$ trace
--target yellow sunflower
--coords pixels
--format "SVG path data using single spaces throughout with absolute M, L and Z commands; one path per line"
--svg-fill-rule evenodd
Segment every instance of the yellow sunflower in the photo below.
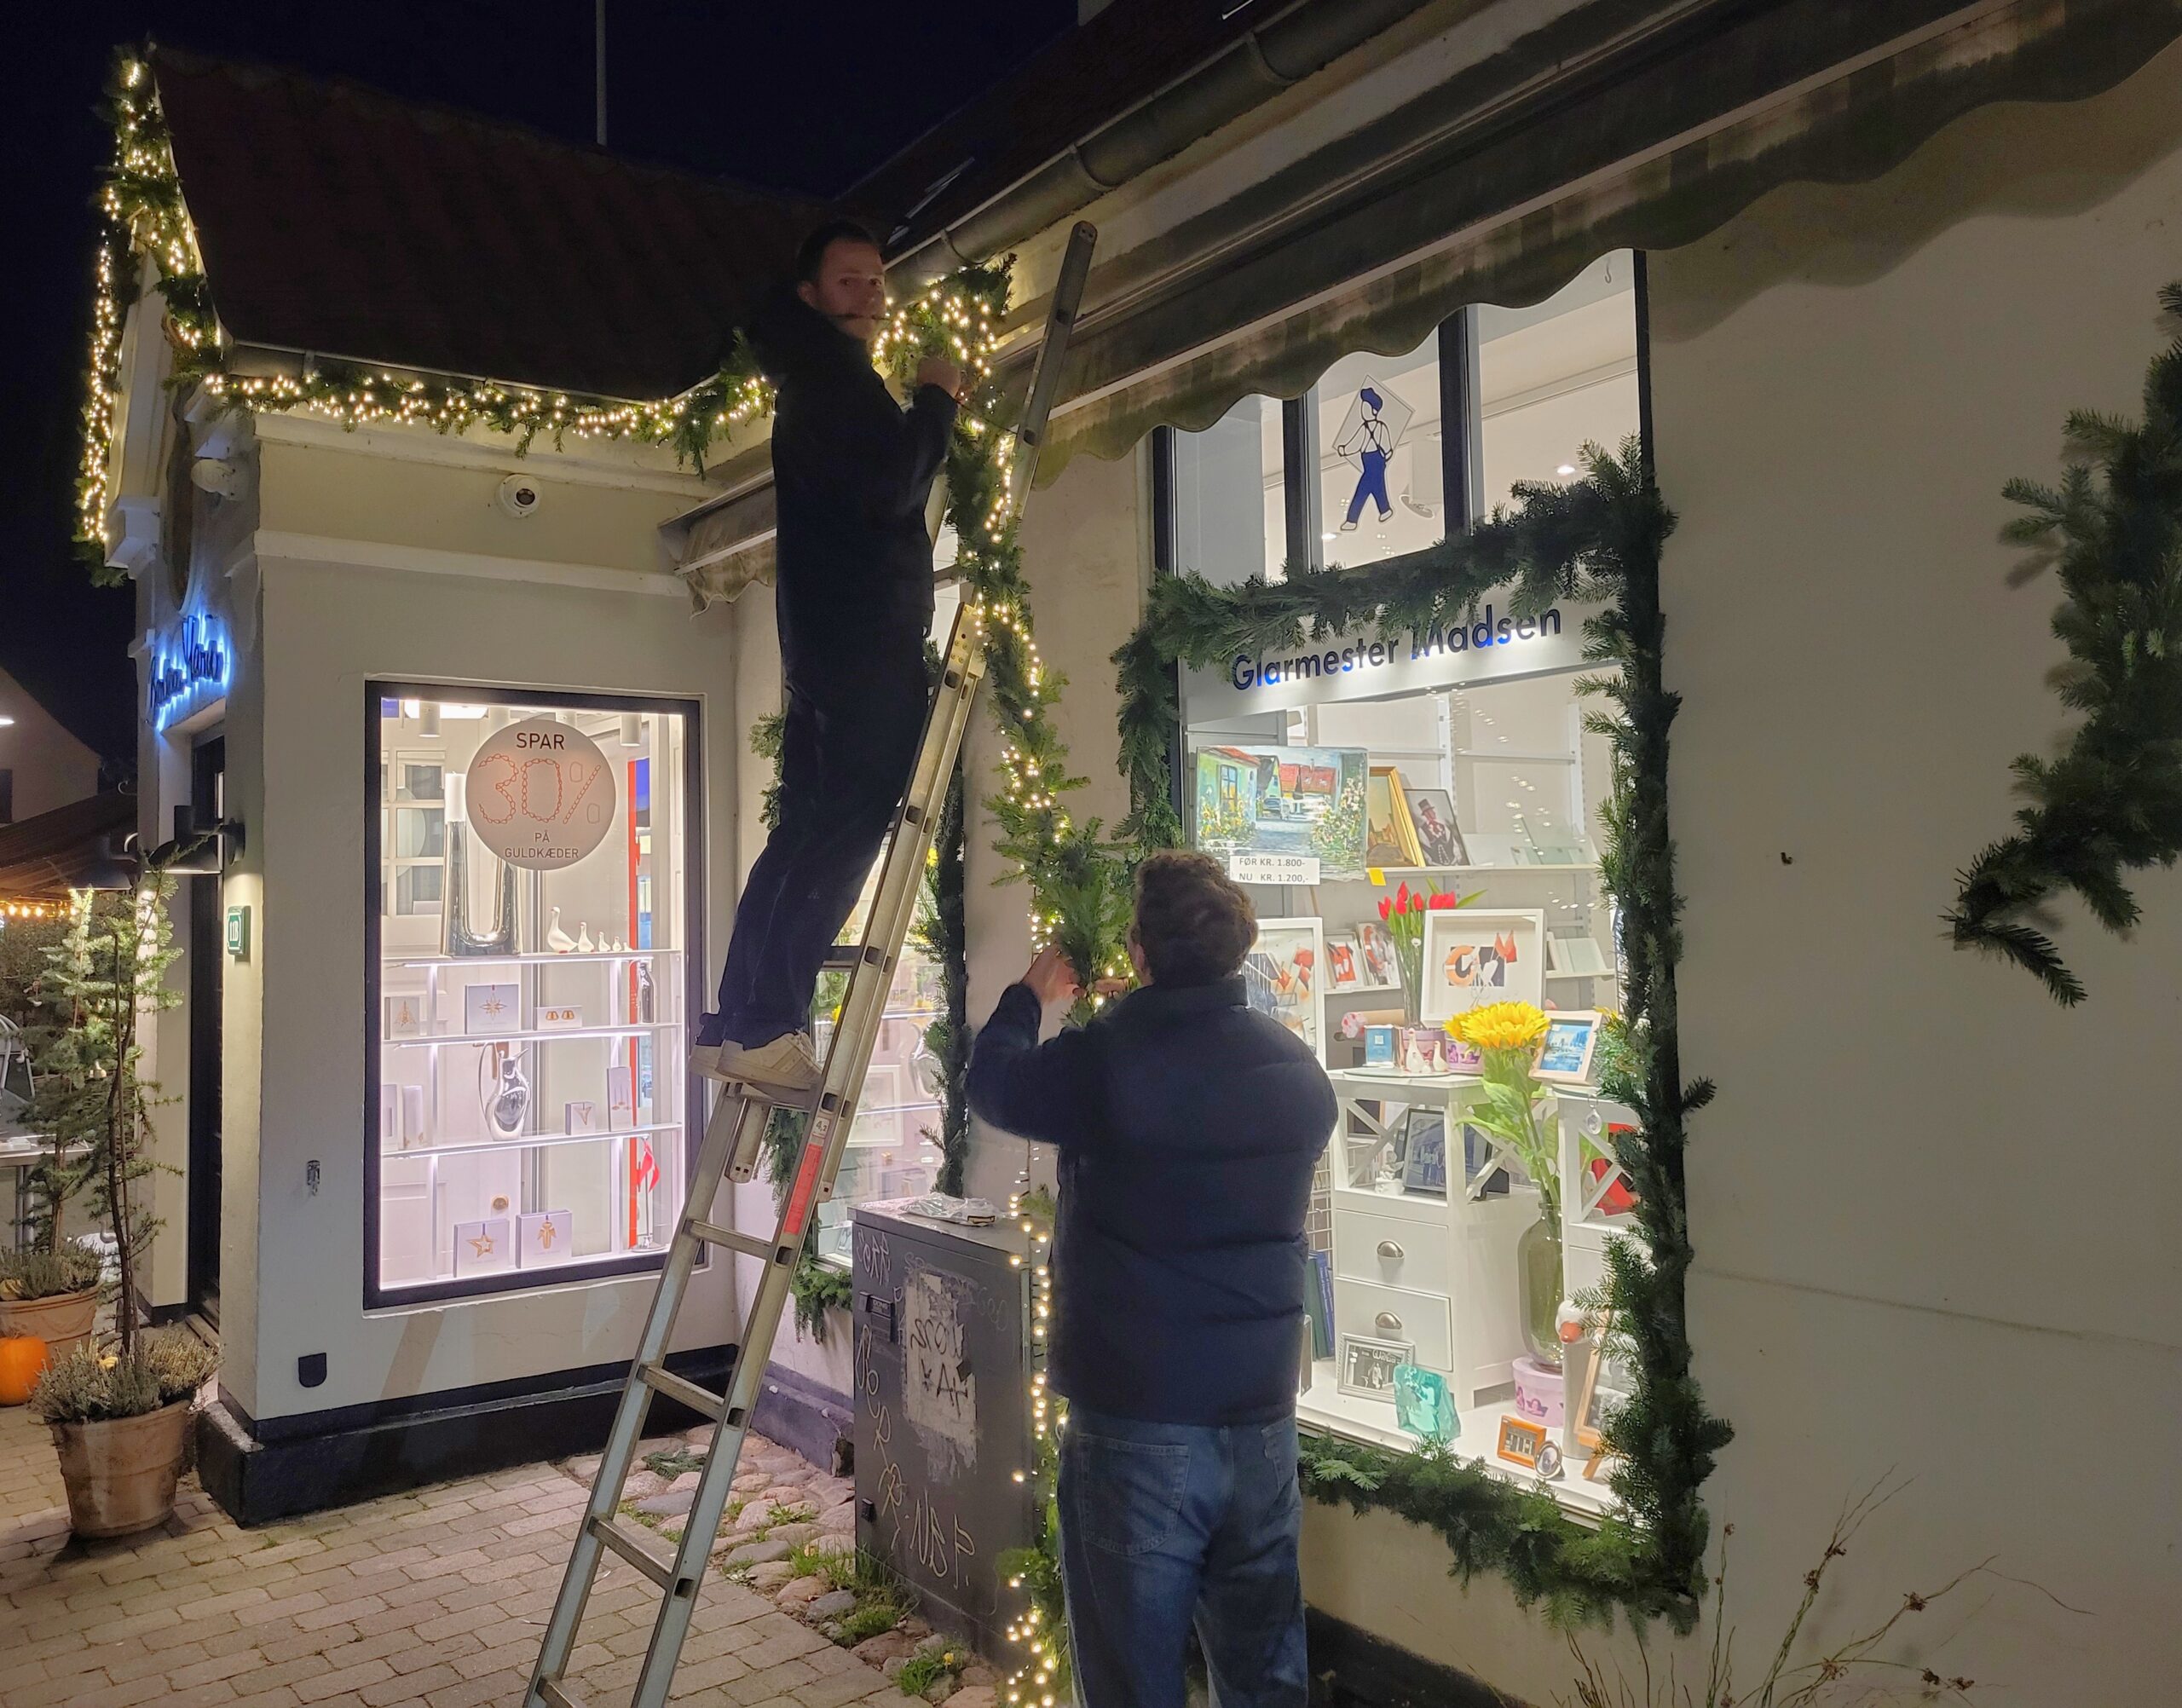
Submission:
M 1528 1002 L 1510 1001 L 1481 1006 L 1458 1015 L 1446 1023 L 1446 1031 L 1460 1042 L 1481 1051 L 1530 1050 L 1544 1036 L 1549 1024 L 1546 1014 Z

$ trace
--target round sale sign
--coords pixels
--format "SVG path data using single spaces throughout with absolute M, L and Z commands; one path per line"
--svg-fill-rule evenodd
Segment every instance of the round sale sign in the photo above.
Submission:
M 569 866 L 592 853 L 604 838 L 615 816 L 616 792 L 611 765 L 596 742 L 573 726 L 541 716 L 498 730 L 482 745 L 466 771 L 464 812 L 470 826 L 488 851 L 517 868 L 551 869 Z

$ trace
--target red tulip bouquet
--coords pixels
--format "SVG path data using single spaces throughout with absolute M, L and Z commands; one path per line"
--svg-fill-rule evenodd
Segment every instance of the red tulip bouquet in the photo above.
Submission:
M 1405 995 L 1407 1017 L 1411 1025 L 1420 1024 L 1423 938 L 1427 913 L 1457 909 L 1478 900 L 1482 890 L 1464 897 L 1452 892 L 1411 891 L 1405 880 L 1393 896 L 1380 898 L 1378 912 L 1392 938 Z

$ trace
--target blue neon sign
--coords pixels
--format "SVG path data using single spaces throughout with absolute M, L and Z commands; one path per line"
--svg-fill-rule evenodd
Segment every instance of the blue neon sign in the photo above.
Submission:
M 155 730 L 164 730 L 185 707 L 222 696 L 230 684 L 233 664 L 232 650 L 223 626 L 207 614 L 184 616 L 171 632 L 160 639 L 153 651 L 148 684 L 149 707 Z

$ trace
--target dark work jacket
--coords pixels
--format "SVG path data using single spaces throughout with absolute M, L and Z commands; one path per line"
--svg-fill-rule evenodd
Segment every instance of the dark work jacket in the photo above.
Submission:
M 921 651 L 933 610 L 932 547 L 923 517 L 932 482 L 943 464 L 957 406 L 938 387 L 921 386 L 906 410 L 896 402 L 862 344 L 790 292 L 782 292 L 755 315 L 748 330 L 753 353 L 777 392 L 771 445 L 777 504 L 776 607 L 784 664 L 790 687 L 821 695 L 851 679 L 854 663 L 875 649 Z
M 1305 1226 L 1313 1169 L 1336 1125 L 1336 1099 L 1325 1071 L 1299 1040 L 1270 1017 L 1250 1010 L 1240 977 L 1202 987 L 1148 987 L 1132 993 L 1083 1026 L 1039 1045 L 1040 1002 L 1025 984 L 1012 986 L 976 1039 L 967 1084 L 972 1110 L 996 1127 L 1057 1147 L 1059 1180 L 1048 1381 L 1055 1390 L 1088 1409 L 1141 1421 L 1203 1425 L 1261 1424 L 1289 1416 L 1296 1402 L 1306 1286 Z

